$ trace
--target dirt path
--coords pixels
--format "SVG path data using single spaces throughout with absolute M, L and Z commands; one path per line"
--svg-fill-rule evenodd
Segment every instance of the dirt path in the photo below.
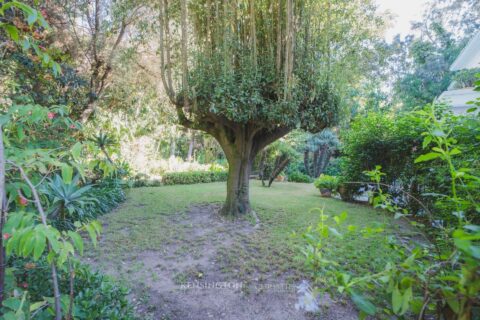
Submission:
M 257 272 L 239 277 L 238 270 L 229 267 L 221 258 L 233 245 L 240 246 L 263 228 L 254 228 L 255 222 L 245 220 L 237 221 L 228 221 L 218 215 L 219 205 L 195 205 L 185 212 L 169 216 L 166 224 L 174 228 L 176 235 L 173 240 L 155 251 L 151 250 L 135 254 L 128 263 L 136 265 L 125 275 L 117 268 L 111 267 L 104 271 L 115 276 L 122 276 L 134 287 L 132 298 L 136 301 L 137 311 L 146 319 L 177 320 L 201 320 L 210 319 L 241 320 L 246 319 L 269 320 L 340 319 L 357 319 L 356 312 L 347 304 L 334 304 L 328 300 L 323 301 L 322 315 L 315 315 L 296 310 L 295 305 L 297 301 L 296 284 L 287 282 L 274 275 L 274 260 L 271 266 L 272 271 Z

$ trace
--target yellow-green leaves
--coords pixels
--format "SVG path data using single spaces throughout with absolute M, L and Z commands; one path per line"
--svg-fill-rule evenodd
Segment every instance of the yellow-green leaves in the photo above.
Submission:
M 415 159 L 415 163 L 418 163 L 423 162 L 430 161 L 434 159 L 438 158 L 442 156 L 442 154 L 434 152 L 432 152 L 422 155 Z
M 70 166 L 66 164 L 62 164 L 61 168 L 62 178 L 62 179 L 65 184 L 69 184 L 72 182 L 73 172 L 73 168 Z
M 73 243 L 75 248 L 77 249 L 80 255 L 83 255 L 84 246 L 83 241 L 81 237 L 78 233 L 72 231 L 68 231 L 67 234 L 69 236 Z

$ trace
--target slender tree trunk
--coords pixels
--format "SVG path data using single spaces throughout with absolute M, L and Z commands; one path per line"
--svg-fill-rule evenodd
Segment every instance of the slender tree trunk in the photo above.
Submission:
M 306 172 L 309 176 L 312 176 L 312 174 L 309 161 L 309 157 L 310 155 L 309 150 L 305 150 L 304 153 L 304 165 Z
M 317 159 L 318 163 L 315 164 L 316 168 L 316 176 L 318 177 L 323 171 L 325 167 L 325 163 L 328 156 L 329 156 L 328 147 L 326 146 L 322 146 L 319 150 L 319 155 Z
M 318 166 L 319 150 L 315 150 L 313 154 L 313 162 L 312 166 L 313 178 L 317 178 L 319 175 L 318 170 Z
M 263 149 L 260 162 L 259 175 L 260 178 L 263 186 L 265 186 L 265 180 L 264 182 L 265 176 L 265 167 L 266 155 L 266 151 L 264 150 Z
M 170 148 L 170 158 L 174 158 L 175 156 L 176 149 L 176 145 L 175 138 L 173 138 L 171 139 Z
M 5 160 L 3 138 L 3 129 L 0 125 L 0 211 L 0 262 L 0 305 L 2 304 L 4 299 L 5 281 L 6 260 L 6 256 L 3 241 L 3 227 L 5 223 L 7 211 L 6 205 L 7 205 L 6 199 L 5 176 Z
M 323 173 L 327 167 L 330 161 L 331 157 L 331 153 L 329 149 L 327 148 L 325 151 L 325 152 L 324 156 L 322 160 L 320 173 Z
M 189 145 L 189 147 L 187 155 L 187 161 L 190 162 L 194 159 L 192 158 L 195 142 L 195 135 L 193 131 L 192 130 Z
M 268 187 L 270 187 L 276 177 L 283 171 L 285 167 L 289 164 L 290 160 L 289 158 L 285 158 L 278 162 L 278 164 L 273 171 L 271 175 L 269 180 Z
M 95 100 L 90 99 L 90 100 L 87 104 L 81 115 L 81 119 L 80 120 L 83 124 L 87 122 L 90 117 L 95 111 L 96 106 L 95 105 Z

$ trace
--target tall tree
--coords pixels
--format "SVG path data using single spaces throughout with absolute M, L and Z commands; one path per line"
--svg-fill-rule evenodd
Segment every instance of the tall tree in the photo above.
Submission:
M 249 191 L 249 179 L 251 164 L 256 155 L 266 146 L 298 127 L 315 132 L 333 124 L 337 121 L 342 103 L 342 97 L 346 87 L 359 79 L 364 59 L 368 59 L 372 41 L 375 37 L 382 20 L 376 16 L 375 7 L 370 0 L 351 1 L 309 0 L 240 0 L 159 0 L 160 44 L 159 48 L 162 68 L 162 82 L 171 101 L 176 107 L 179 123 L 185 127 L 209 133 L 219 142 L 229 163 L 229 176 L 227 184 L 227 198 L 222 210 L 224 214 L 235 215 L 250 212 Z
M 106 0 L 55 0 L 46 3 L 46 10 L 49 14 L 51 23 L 56 30 L 57 41 L 63 45 L 67 53 L 71 55 L 80 72 L 88 81 L 87 94 L 81 109 L 81 122 L 86 122 L 95 111 L 99 100 L 111 83 L 112 75 L 115 65 L 115 60 L 119 57 L 122 47 L 128 38 L 130 28 L 140 16 L 142 7 L 141 1 L 131 0 L 110 1 Z
M 390 48 L 392 53 L 390 64 L 392 77 L 396 78 L 394 89 L 395 98 L 400 101 L 404 109 L 410 109 L 430 103 L 449 87 L 452 82 L 458 80 L 474 83 L 474 74 L 479 71 L 455 73 L 450 71 L 450 66 L 467 43 L 480 29 L 480 0 L 435 0 L 429 2 L 428 8 L 425 12 L 422 20 L 414 23 L 413 27 L 417 30 L 418 36 L 409 35 L 403 40 L 399 37 L 395 38 Z

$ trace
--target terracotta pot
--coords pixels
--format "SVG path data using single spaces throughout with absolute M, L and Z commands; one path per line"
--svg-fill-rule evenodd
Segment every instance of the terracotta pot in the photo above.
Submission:
M 327 189 L 321 189 L 320 192 L 322 197 L 328 197 L 328 198 L 332 196 L 332 194 L 331 190 Z
M 285 177 L 283 176 L 277 176 L 276 181 L 281 182 L 283 182 L 285 179 Z

